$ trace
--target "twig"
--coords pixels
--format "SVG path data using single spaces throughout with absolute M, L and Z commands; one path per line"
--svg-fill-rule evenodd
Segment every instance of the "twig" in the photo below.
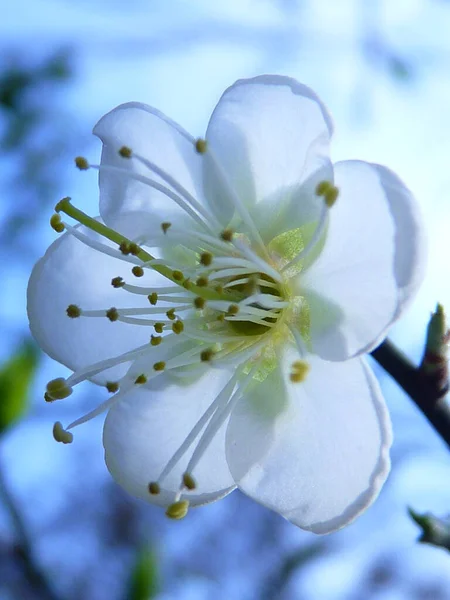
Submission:
M 450 449 L 450 406 L 445 397 L 448 387 L 446 377 L 444 386 L 441 377 L 437 380 L 435 376 L 426 372 L 423 361 L 421 367 L 415 367 L 409 359 L 389 340 L 385 340 L 372 354 L 376 361 L 381 365 L 412 399 Z
M 15 530 L 18 541 L 18 550 L 16 554 L 20 561 L 23 572 L 35 595 L 40 600 L 63 600 L 55 592 L 44 574 L 36 563 L 34 558 L 31 543 L 23 519 L 17 508 L 14 500 L 7 487 L 3 473 L 0 467 L 0 498 L 8 512 Z

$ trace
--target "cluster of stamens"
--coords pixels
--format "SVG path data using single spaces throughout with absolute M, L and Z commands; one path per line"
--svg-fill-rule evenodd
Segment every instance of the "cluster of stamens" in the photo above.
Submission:
M 250 370 L 241 368 L 214 401 L 166 466 L 158 479 L 149 483 L 148 490 L 151 495 L 159 494 L 164 480 L 195 440 L 197 444 L 180 483 L 180 488 L 166 514 L 175 520 L 184 517 L 190 503 L 180 496 L 197 488 L 192 471 L 214 435 L 243 393 L 257 370 L 265 347 L 280 338 L 292 337 L 302 355 L 304 351 L 300 337 L 292 327 L 290 309 L 291 301 L 287 271 L 291 265 L 308 253 L 324 232 L 328 210 L 335 202 L 339 191 L 329 182 L 320 182 L 315 193 L 324 200 L 322 212 L 313 238 L 300 255 L 280 268 L 267 250 L 248 212 L 225 178 L 224 185 L 243 224 L 244 233 L 221 227 L 214 215 L 197 201 L 163 170 L 125 146 L 118 151 L 123 160 L 136 160 L 158 176 L 164 183 L 119 167 L 91 165 L 82 157 L 75 159 L 80 170 L 91 168 L 122 173 L 164 193 L 178 204 L 192 219 L 193 230 L 179 229 L 171 222 L 162 222 L 159 234 L 130 240 L 92 219 L 72 206 L 68 197 L 57 205 L 57 213 L 51 218 L 51 225 L 58 232 L 66 230 L 84 243 L 130 264 L 129 276 L 116 276 L 111 281 L 112 288 L 128 293 L 130 307 L 112 306 L 97 311 L 71 303 L 66 310 L 69 319 L 98 318 L 137 326 L 150 328 L 147 343 L 121 355 L 80 369 L 67 379 L 60 378 L 49 382 L 45 396 L 47 401 L 62 399 L 70 395 L 74 385 L 118 365 L 145 358 L 149 367 L 143 372 L 135 372 L 131 366 L 128 373 L 119 382 L 106 382 L 106 389 L 113 395 L 91 412 L 70 424 L 66 431 L 59 423 L 55 424 L 54 438 L 67 444 L 73 440 L 69 430 L 108 409 L 135 386 L 146 386 L 154 377 L 185 373 L 201 375 L 208 368 L 218 368 L 228 365 L 250 365 Z M 162 249 L 180 246 L 196 254 L 195 264 L 182 264 L 173 259 L 154 259 L 147 250 L 156 245 Z M 108 239 L 113 245 L 100 243 L 61 220 L 60 212 L 64 212 Z M 292 366 L 290 378 L 292 383 L 302 382 L 308 374 L 308 364 L 299 359 Z M 167 279 L 168 286 L 145 285 L 145 274 L 154 270 Z M 190 139 L 197 153 L 203 154 L 209 151 L 206 141 Z M 191 343 L 179 350 L 181 340 Z M 137 286 L 135 279 L 144 282 Z

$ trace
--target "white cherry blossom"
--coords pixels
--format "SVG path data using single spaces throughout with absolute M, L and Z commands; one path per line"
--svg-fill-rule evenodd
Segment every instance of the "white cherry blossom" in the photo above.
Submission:
M 28 290 L 28 311 L 32 333 L 46 354 L 73 370 L 73 375 L 48 382 L 46 400 L 66 399 L 76 384 L 87 379 L 106 388 L 112 395 L 68 427 L 56 423 L 53 434 L 58 441 L 71 442 L 73 428 L 107 410 L 103 436 L 106 463 L 114 479 L 131 494 L 164 507 L 171 518 L 182 518 L 190 507 L 217 500 L 236 488 L 306 530 L 324 534 L 343 527 L 369 506 L 376 497 L 389 472 L 390 421 L 378 384 L 363 355 L 378 345 L 411 300 L 424 274 L 423 233 L 416 203 L 405 185 L 386 167 L 354 160 L 332 164 L 328 154 L 333 125 L 325 107 L 311 89 L 283 76 L 262 76 L 239 81 L 225 91 L 210 119 L 205 138 L 196 139 L 157 110 L 139 103 L 123 104 L 102 118 L 93 131 L 104 143 L 100 166 L 77 158 L 79 169 L 99 169 L 100 215 L 96 220 L 77 210 L 67 198 L 58 203 L 51 225 L 62 234 L 33 269 Z M 79 222 L 74 226 L 64 219 L 68 216 Z

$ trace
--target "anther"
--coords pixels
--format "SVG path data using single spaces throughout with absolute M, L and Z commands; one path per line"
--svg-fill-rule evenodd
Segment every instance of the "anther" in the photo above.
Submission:
M 175 520 L 179 520 L 185 517 L 187 514 L 189 506 L 189 500 L 182 500 L 169 505 L 165 513 L 167 517 Z
M 54 401 L 54 399 L 50 397 L 50 396 L 47 391 L 46 393 L 45 391 L 44 395 L 44 399 L 45 401 L 50 403 Z
M 150 482 L 148 485 L 148 489 L 150 494 L 154 495 L 158 495 L 160 492 L 160 485 L 156 482 Z
M 135 384 L 140 385 L 145 384 L 147 381 L 147 377 L 144 375 L 146 374 L 140 374 L 135 380 Z
M 326 192 L 324 196 L 326 205 L 330 208 L 334 205 L 337 199 L 339 194 L 339 190 L 338 188 L 334 186 L 330 186 L 330 187 Z
M 213 255 L 209 252 L 202 252 L 200 256 L 200 263 L 204 266 L 210 266 L 212 262 L 213 258 Z
M 65 378 L 57 378 L 48 382 L 46 388 L 46 392 L 48 396 L 51 400 L 56 400 L 63 399 L 71 395 L 73 391 L 71 387 L 67 386 Z
M 298 360 L 292 364 L 292 370 L 290 374 L 290 381 L 293 383 L 299 383 L 304 382 L 309 372 L 310 368 L 309 364 L 305 361 Z
M 117 382 L 106 382 L 105 386 L 108 392 L 112 393 L 116 393 L 119 389 L 119 383 Z
M 172 325 L 172 331 L 176 334 L 181 334 L 184 330 L 184 325 L 182 321 L 180 320 L 176 320 Z
M 151 337 L 150 344 L 153 346 L 157 346 L 162 342 L 162 338 L 161 336 L 157 336 L 151 335 Z
M 222 240 L 227 242 L 231 242 L 233 237 L 233 233 L 232 230 L 228 229 L 226 229 L 221 232 L 220 236 Z
M 53 229 L 58 233 L 60 233 L 64 231 L 65 227 L 63 223 L 61 221 L 61 216 L 55 212 L 50 219 L 50 224 Z
M 164 234 L 166 234 L 168 230 L 171 226 L 172 224 L 169 222 L 164 222 L 162 223 L 161 224 L 161 228 Z
M 182 281 L 184 280 L 184 276 L 182 272 L 178 270 L 174 270 L 172 273 L 172 276 L 175 281 Z
M 157 303 L 158 298 L 158 294 L 155 292 L 152 293 L 148 295 L 148 299 L 151 305 L 156 305 Z
M 133 242 L 129 244 L 129 250 L 132 255 L 136 256 L 140 253 L 141 249 L 139 245 Z
M 119 245 L 119 249 L 122 254 L 125 255 L 131 254 L 130 253 L 130 245 L 128 242 L 124 241 L 122 241 Z
M 111 281 L 111 285 L 115 288 L 120 288 L 124 286 L 125 284 L 125 282 L 122 277 L 119 276 L 114 278 Z
M 132 155 L 132 151 L 129 147 L 125 146 L 124 146 L 120 148 L 118 152 L 121 157 L 129 159 Z
M 182 287 L 188 290 L 190 290 L 192 286 L 192 283 L 190 279 L 188 278 L 182 282 Z
M 204 287 L 208 285 L 208 278 L 203 276 L 200 276 L 196 281 L 196 285 L 199 287 Z
M 230 305 L 228 308 L 227 315 L 229 316 L 233 316 L 239 313 L 239 306 L 236 304 L 230 304 Z
M 71 318 L 77 318 L 81 316 L 81 310 L 78 306 L 74 304 L 71 304 L 67 307 L 66 312 L 67 316 Z
M 187 472 L 186 471 L 183 475 L 183 483 L 185 487 L 189 490 L 193 490 L 196 489 L 196 484 L 195 480 L 191 474 Z
M 207 142 L 205 139 L 199 138 L 198 138 L 195 143 L 195 148 L 197 153 L 202 154 L 204 154 L 206 152 L 207 148 Z
M 142 267 L 138 266 L 134 266 L 132 269 L 132 273 L 137 277 L 142 277 L 144 274 L 144 270 Z
M 79 156 L 75 158 L 75 164 L 77 168 L 81 170 L 85 170 L 89 169 L 89 164 L 86 158 Z
M 161 334 L 163 331 L 164 327 L 164 323 L 160 322 L 158 322 L 154 324 L 154 326 L 155 332 Z
M 106 311 L 106 317 L 112 322 L 114 322 L 118 320 L 119 318 L 119 313 L 118 311 L 114 306 Z
M 163 361 L 159 361 L 155 363 L 154 362 L 153 369 L 156 371 L 162 371 L 165 369 L 166 363 Z
M 325 180 L 318 183 L 315 190 L 317 196 L 325 196 L 325 195 L 331 187 L 332 187 L 330 182 Z
M 60 442 L 66 444 L 73 442 L 73 433 L 69 432 L 63 428 L 60 421 L 54 423 L 53 430 L 53 436 L 56 442 Z
M 210 362 L 212 359 L 214 355 L 214 351 L 211 348 L 203 350 L 200 354 L 200 360 L 203 362 Z
M 167 311 L 166 310 L 166 315 L 169 320 L 175 320 L 176 316 L 175 315 L 175 308 L 172 308 Z
M 200 310 L 204 309 L 206 302 L 204 298 L 200 297 L 196 297 L 194 300 L 194 306 L 199 310 Z

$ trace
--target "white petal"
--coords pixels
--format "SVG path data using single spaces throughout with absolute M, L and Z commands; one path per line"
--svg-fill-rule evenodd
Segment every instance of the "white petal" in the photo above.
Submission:
M 149 307 L 147 296 L 138 296 L 112 287 L 111 278 L 121 275 L 126 281 L 137 284 L 137 280 L 131 273 L 132 265 L 91 248 L 68 233 L 64 233 L 50 247 L 34 268 L 28 286 L 28 314 L 32 333 L 43 350 L 51 357 L 73 370 L 119 355 L 148 342 L 151 327 L 139 327 L 119 322 L 110 322 L 106 317 L 89 317 L 69 318 L 66 313 L 67 305 L 74 304 L 85 310 L 107 309 L 111 307 Z M 122 365 L 94 378 L 98 382 L 113 381 L 124 374 L 128 365 Z M 144 280 L 148 286 L 151 280 L 155 285 L 162 279 L 159 275 L 152 273 L 138 281 Z M 92 239 L 106 243 L 104 239 L 83 227 L 77 228 Z
M 394 174 L 384 167 L 358 161 L 347 161 L 335 164 L 335 182 L 340 190 L 339 198 L 331 210 L 329 227 L 324 249 L 317 260 L 298 280 L 310 308 L 312 351 L 329 360 L 342 360 L 371 350 L 381 341 L 392 322 L 397 319 L 412 298 L 423 278 L 425 262 L 425 244 L 419 210 L 410 192 Z
M 162 506 L 172 503 L 177 492 L 188 461 L 195 447 L 195 443 L 161 484 L 161 494 L 151 496 L 148 491 L 149 482 L 157 480 L 163 469 L 203 414 L 233 375 L 225 370 L 212 370 L 190 385 L 174 382 L 164 374 L 154 380 L 148 389 L 133 391 L 110 409 L 105 422 L 103 440 L 107 466 L 117 483 L 132 495 Z M 189 499 L 191 505 L 195 506 L 219 499 L 234 489 L 235 484 L 228 468 L 225 456 L 225 422 L 192 472 L 198 487 L 193 491 L 187 492 L 181 497 Z
M 268 384 L 272 390 L 278 387 L 278 393 L 268 398 L 265 384 L 260 389 L 260 400 L 265 404 L 277 405 L 272 414 L 260 409 L 257 396 L 244 398 L 231 417 L 226 437 L 228 463 L 239 488 L 258 502 L 276 511 L 298 526 L 316 533 L 327 533 L 343 527 L 354 519 L 374 501 L 389 471 L 390 464 L 388 452 L 391 442 L 390 420 L 376 379 L 364 361 L 358 358 L 341 363 L 327 362 L 313 356 L 308 357 L 311 369 L 304 383 L 292 384 L 289 380 L 289 363 L 296 358 L 295 352 L 289 351 L 283 358 L 283 367 L 269 376 L 273 381 Z
M 202 187 L 201 180 L 201 157 L 196 153 L 193 143 L 180 132 L 181 128 L 153 108 L 139 103 L 128 103 L 119 106 L 100 119 L 93 131 L 103 142 L 101 165 L 124 168 L 130 175 L 136 173 L 151 178 L 162 184 L 167 185 L 161 178 L 135 159 L 124 159 L 118 153 L 119 149 L 124 146 L 131 148 L 133 152 L 152 162 L 165 171 L 198 200 L 201 200 Z M 116 227 L 119 218 L 123 229 L 123 216 L 127 215 L 131 232 L 126 230 L 122 233 L 137 236 L 159 226 L 163 222 L 171 222 L 186 214 L 170 198 L 146 184 L 135 180 L 125 174 L 119 174 L 103 170 L 99 174 L 100 196 L 100 213 L 105 222 L 112 227 Z
M 291 194 L 318 169 L 328 164 L 328 150 L 332 127 L 331 120 L 324 106 L 312 90 L 290 78 L 273 75 L 265 75 L 252 79 L 239 81 L 225 91 L 211 117 L 206 136 L 210 148 L 218 160 L 243 203 L 250 207 L 260 201 L 275 201 L 283 194 Z M 232 216 L 232 207 L 221 192 L 223 187 L 217 179 L 217 174 L 207 159 L 207 151 L 205 163 L 205 191 L 208 201 L 224 222 Z

